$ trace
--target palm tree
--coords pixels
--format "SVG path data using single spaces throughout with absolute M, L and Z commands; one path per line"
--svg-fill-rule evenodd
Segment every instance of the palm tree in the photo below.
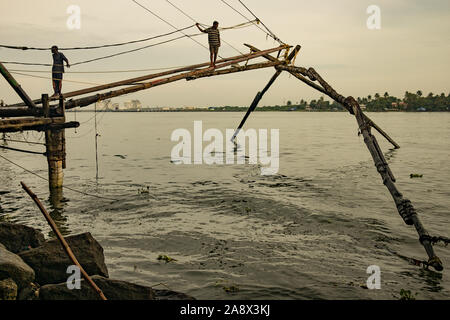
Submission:
M 380 98 L 380 94 L 378 93 L 375 94 L 375 99 L 379 99 Z
M 384 98 L 388 98 L 389 97 L 389 93 L 387 92 L 384 93 Z
M 370 101 L 372 100 L 372 96 L 370 95 L 369 94 L 367 98 L 369 102 Z
M 418 90 L 416 94 L 420 97 L 422 96 L 422 91 L 420 90 Z

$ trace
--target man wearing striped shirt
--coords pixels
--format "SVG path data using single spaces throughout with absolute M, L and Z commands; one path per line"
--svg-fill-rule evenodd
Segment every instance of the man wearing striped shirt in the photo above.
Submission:
M 209 28 L 205 29 L 202 29 L 198 23 L 196 25 L 200 31 L 204 33 L 208 33 L 208 38 L 210 50 L 210 58 L 211 62 L 210 67 L 215 67 L 215 64 L 217 59 L 219 48 L 221 44 L 220 37 L 220 33 L 218 28 L 219 24 L 217 21 L 214 21 L 213 26 Z

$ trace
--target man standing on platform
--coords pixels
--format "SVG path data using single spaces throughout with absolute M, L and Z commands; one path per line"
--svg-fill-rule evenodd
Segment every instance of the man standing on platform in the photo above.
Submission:
M 54 91 L 54 95 L 52 95 L 52 97 L 56 97 L 60 95 L 61 93 L 63 76 L 64 70 L 64 66 L 63 62 L 65 61 L 68 68 L 70 68 L 69 62 L 68 60 L 63 53 L 58 52 L 58 47 L 53 45 L 51 49 L 53 58 L 52 77 L 53 87 Z
M 200 23 L 196 23 L 196 25 L 200 31 L 204 33 L 208 33 L 208 38 L 210 50 L 210 58 L 211 62 L 210 67 L 215 67 L 215 64 L 217 59 L 219 48 L 221 44 L 220 37 L 220 33 L 218 28 L 219 24 L 217 21 L 214 21 L 213 26 L 207 29 L 202 29 L 199 24 Z

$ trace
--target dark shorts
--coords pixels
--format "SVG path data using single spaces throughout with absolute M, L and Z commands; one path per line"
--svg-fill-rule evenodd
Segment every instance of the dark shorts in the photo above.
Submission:
M 63 73 L 61 72 L 54 72 L 53 74 L 52 72 L 52 77 L 54 81 L 61 81 L 63 78 Z
M 221 46 L 211 45 L 210 43 L 210 52 L 215 53 L 213 54 L 217 54 L 219 50 L 219 47 Z

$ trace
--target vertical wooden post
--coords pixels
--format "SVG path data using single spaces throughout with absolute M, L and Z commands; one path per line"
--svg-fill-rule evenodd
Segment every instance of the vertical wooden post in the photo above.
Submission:
M 46 153 L 48 165 L 49 187 L 51 195 L 51 198 L 58 199 L 62 198 L 63 174 L 63 165 L 65 161 L 64 133 L 64 129 L 50 129 L 45 131 L 46 147 Z M 50 113 L 48 95 L 44 94 L 42 98 L 44 112 L 44 116 L 47 117 L 52 116 Z M 58 117 L 64 117 L 64 102 L 62 102 L 56 112 Z M 57 195 L 52 195 L 53 192 Z
M 3 142 L 6 143 L 6 133 L 4 132 L 3 131 L 2 136 Z M 4 105 L 4 104 L 3 100 L 0 100 L 0 107 L 3 107 Z M 0 118 L 3 119 L 4 119 L 4 117 Z

